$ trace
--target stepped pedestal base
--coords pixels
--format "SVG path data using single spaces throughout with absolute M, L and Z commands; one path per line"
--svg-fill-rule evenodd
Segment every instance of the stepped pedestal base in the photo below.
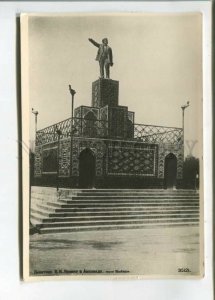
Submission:
M 153 226 L 191 226 L 199 224 L 199 193 L 193 190 L 179 190 L 175 191 L 171 190 L 122 190 L 62 190 L 60 197 L 56 200 L 51 198 L 49 192 L 47 199 L 36 200 L 32 203 L 31 214 L 31 221 L 41 233 L 93 230 L 128 229 L 143 228 L 149 228 Z M 37 188 L 39 193 L 39 187 L 34 189 L 34 197 L 37 193 Z

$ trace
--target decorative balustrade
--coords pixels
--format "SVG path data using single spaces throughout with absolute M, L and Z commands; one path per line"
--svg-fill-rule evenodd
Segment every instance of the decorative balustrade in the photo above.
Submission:
M 63 121 L 50 126 L 38 131 L 36 135 L 36 146 L 57 141 L 58 137 L 56 130 L 61 130 L 61 139 L 63 139 L 71 137 L 71 131 L 73 137 L 103 138 L 112 139 L 136 140 L 141 142 L 150 143 L 162 144 L 163 143 L 178 144 L 182 144 L 183 140 L 183 132 L 182 128 L 170 127 L 159 126 L 140 124 L 133 124 L 128 120 L 127 124 L 118 125 L 116 124 L 112 124 L 106 120 L 99 120 L 79 118 L 73 118 L 73 126 L 70 118 Z
M 67 138 L 71 136 L 71 118 L 65 120 L 37 131 L 36 136 L 36 146 L 43 144 L 49 143 L 57 141 L 58 137 L 57 130 L 60 130 L 62 134 L 61 137 L 62 138 Z
M 181 144 L 183 141 L 183 130 L 182 128 L 170 127 L 160 126 L 150 125 L 138 124 L 134 124 L 134 136 L 135 138 L 147 143 L 157 143 L 159 144 L 164 143 L 177 144 Z

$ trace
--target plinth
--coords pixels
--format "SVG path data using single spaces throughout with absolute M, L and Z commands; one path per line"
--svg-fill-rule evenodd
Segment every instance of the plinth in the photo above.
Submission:
M 111 79 L 107 79 L 101 78 L 92 83 L 92 106 L 94 107 L 98 107 L 100 108 L 105 106 L 108 105 L 113 107 L 118 106 L 119 86 L 119 82 Z

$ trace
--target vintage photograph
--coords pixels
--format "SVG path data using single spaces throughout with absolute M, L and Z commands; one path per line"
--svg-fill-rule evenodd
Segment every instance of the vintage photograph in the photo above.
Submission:
M 203 191 L 202 106 L 203 102 L 202 83 L 202 15 L 198 13 L 107 13 L 85 14 L 22 14 L 21 21 L 22 108 L 23 141 L 24 147 L 23 181 L 24 265 L 25 279 L 57 277 L 74 278 L 154 278 L 201 278 L 204 274 L 203 245 Z

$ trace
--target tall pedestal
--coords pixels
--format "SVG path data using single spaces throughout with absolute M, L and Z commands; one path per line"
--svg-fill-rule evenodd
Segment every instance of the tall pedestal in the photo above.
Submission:
M 95 107 L 103 107 L 107 105 L 111 106 L 113 107 L 118 106 L 119 86 L 119 82 L 114 80 L 100 78 L 92 83 L 92 106 Z

